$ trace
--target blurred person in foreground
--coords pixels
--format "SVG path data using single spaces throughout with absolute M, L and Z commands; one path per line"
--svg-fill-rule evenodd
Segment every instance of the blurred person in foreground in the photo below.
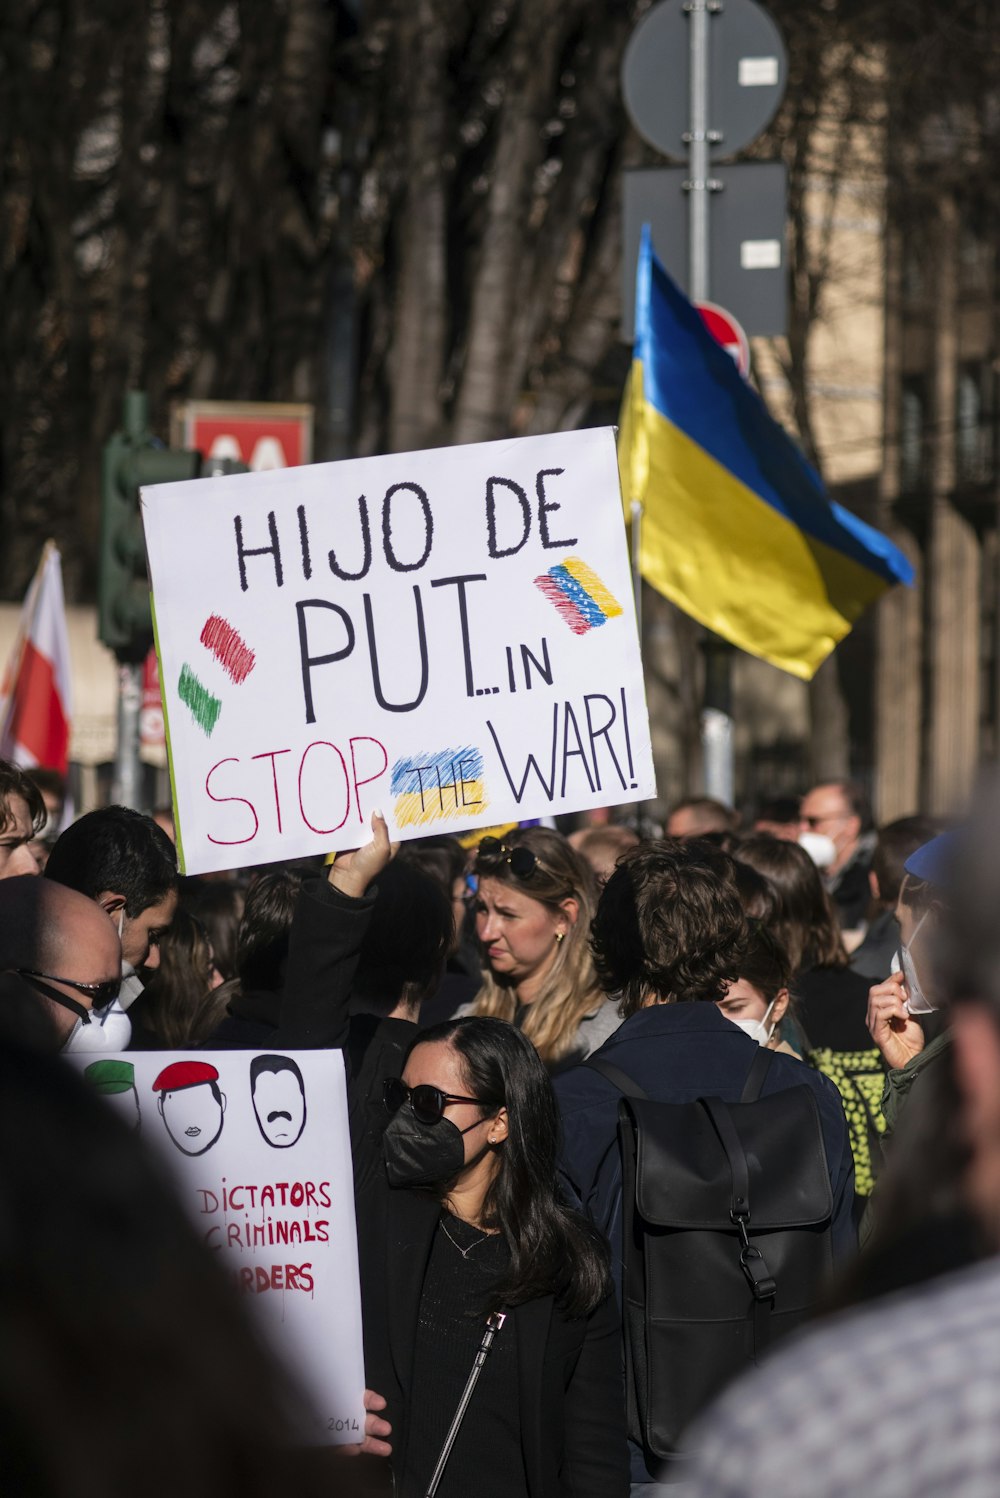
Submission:
M 26 773 L 10 762 L 0 760 L 0 879 L 28 875 L 36 875 L 40 872 L 38 860 L 32 849 L 46 826 L 46 808 L 40 791 Z
M 136 1137 L 71 1068 L 0 1038 L 0 1133 L 9 1146 L 0 1153 L 0 1468 L 4 1498 L 226 1498 L 315 1498 L 356 1494 L 360 1470 L 330 1449 L 301 1450 L 305 1396 L 255 1332 L 248 1311 L 215 1255 L 205 1248 L 157 1167 Z M 388 1426 L 373 1413 L 368 1416 L 366 1450 L 384 1452 Z
M 949 860 L 949 903 L 938 912 L 938 979 L 951 998 L 951 1070 L 954 1083 L 955 1191 L 990 1252 L 988 1259 L 838 1316 L 774 1355 L 766 1367 L 731 1387 L 691 1437 L 691 1498 L 839 1498 L 851 1491 L 886 1498 L 986 1498 L 997 1491 L 1000 1468 L 1000 970 L 1000 858 L 1000 799 L 994 790 L 958 849 L 953 843 Z M 892 1262 L 885 1263 L 885 1289 L 890 1288 Z M 901 1130 L 914 1118 L 908 1108 Z

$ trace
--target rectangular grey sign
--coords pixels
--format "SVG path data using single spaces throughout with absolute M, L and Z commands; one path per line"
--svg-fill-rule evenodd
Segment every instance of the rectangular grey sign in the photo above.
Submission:
M 750 162 L 727 166 L 713 166 L 713 176 L 723 184 L 722 190 L 711 194 L 709 299 L 731 313 L 749 336 L 778 336 L 787 331 L 786 203 L 787 175 L 784 163 Z M 650 223 L 655 250 L 668 271 L 686 293 L 688 286 L 688 194 L 682 185 L 690 178 L 686 166 L 626 171 L 623 184 L 623 301 L 621 339 L 633 342 L 636 267 L 642 224 Z

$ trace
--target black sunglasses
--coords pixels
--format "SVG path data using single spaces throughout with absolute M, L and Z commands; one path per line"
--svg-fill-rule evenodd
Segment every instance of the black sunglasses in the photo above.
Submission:
M 534 872 L 538 864 L 537 857 L 531 849 L 523 845 L 511 847 L 493 837 L 484 837 L 478 845 L 476 867 L 478 872 L 483 872 L 505 861 L 515 876 L 521 879 L 529 878 Z
M 451 1103 L 469 1103 L 484 1106 L 479 1099 L 448 1094 L 433 1085 L 421 1084 L 411 1089 L 398 1078 L 386 1078 L 383 1083 L 383 1101 L 388 1113 L 395 1114 L 407 1102 L 415 1118 L 422 1124 L 431 1125 L 441 1121 L 446 1106 Z
M 33 970 L 15 969 L 22 977 L 40 979 L 63 984 L 90 997 L 94 1008 L 101 1009 L 112 1003 L 119 996 L 122 979 L 118 978 L 98 983 L 85 983 Z

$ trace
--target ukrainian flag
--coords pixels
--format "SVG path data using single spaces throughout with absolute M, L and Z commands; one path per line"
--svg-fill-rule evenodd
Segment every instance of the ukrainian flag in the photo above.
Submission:
M 648 226 L 643 228 L 637 278 L 635 347 L 619 436 L 621 479 L 627 513 L 633 500 L 643 504 L 639 567 L 644 578 L 687 613 L 733 644 L 807 680 L 850 629 L 863 610 L 893 584 L 913 581 L 913 569 L 904 554 L 886 537 L 828 498 L 820 478 L 739 373 L 733 359 L 710 337 L 699 316 L 656 259 Z

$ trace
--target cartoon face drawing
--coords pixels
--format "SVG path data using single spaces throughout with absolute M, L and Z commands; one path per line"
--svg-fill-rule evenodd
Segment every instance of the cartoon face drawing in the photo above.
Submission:
M 84 1069 L 84 1077 L 96 1089 L 130 1129 L 137 1131 L 141 1128 L 141 1112 L 135 1081 L 134 1066 L 126 1061 L 106 1059 L 93 1062 Z
M 306 1123 L 306 1104 L 303 1079 L 299 1067 L 290 1057 L 276 1055 L 257 1055 L 250 1063 L 250 1084 L 254 1110 L 260 1132 L 269 1145 L 275 1148 L 288 1148 L 300 1138 Z
M 215 1144 L 222 1132 L 226 1102 L 225 1094 L 221 1093 L 217 1069 L 208 1063 L 200 1061 L 181 1061 L 170 1065 L 160 1072 L 153 1085 L 153 1090 L 159 1093 L 158 1108 L 168 1135 L 175 1146 L 187 1155 L 203 1155 Z

